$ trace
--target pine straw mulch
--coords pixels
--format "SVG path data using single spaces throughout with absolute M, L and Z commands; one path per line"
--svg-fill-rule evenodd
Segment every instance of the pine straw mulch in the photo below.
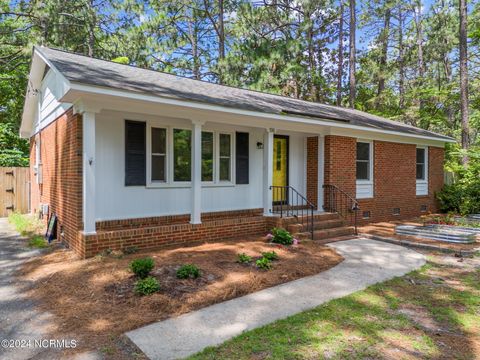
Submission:
M 27 296 L 39 301 L 40 309 L 52 313 L 57 321 L 57 328 L 51 338 L 72 338 L 78 340 L 79 346 L 75 351 L 100 349 L 107 358 L 121 359 L 132 356 L 118 340 L 123 333 L 150 323 L 175 316 L 276 285 L 325 271 L 341 262 L 343 258 L 332 249 L 316 243 L 306 241 L 296 246 L 285 247 L 269 244 L 263 239 L 253 239 L 205 243 L 172 247 L 124 256 L 100 256 L 85 260 L 76 259 L 71 251 L 59 249 L 28 261 L 19 275 L 31 285 Z M 156 266 L 152 274 L 160 281 L 161 289 L 158 293 L 142 297 L 135 294 L 133 288 L 136 280 L 127 267 L 133 259 L 150 255 L 155 261 Z M 281 259 L 273 262 L 273 269 L 266 271 L 257 269 L 254 265 L 237 263 L 237 254 L 244 252 L 255 259 L 260 257 L 262 252 L 273 250 L 278 254 Z M 185 263 L 194 263 L 201 269 L 201 277 L 197 279 L 180 280 L 176 278 L 176 268 Z

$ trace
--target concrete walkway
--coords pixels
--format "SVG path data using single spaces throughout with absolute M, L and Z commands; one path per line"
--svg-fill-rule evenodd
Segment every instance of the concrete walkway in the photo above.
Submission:
M 425 256 L 412 250 L 396 245 L 365 239 L 357 239 L 329 244 L 329 246 L 337 250 L 345 259 L 341 264 L 325 272 L 270 288 L 177 317 L 149 325 L 125 334 L 151 359 L 175 359 L 187 357 L 209 346 L 215 346 L 245 331 L 259 327 L 315 307 L 333 299 L 345 296 L 374 284 L 394 277 L 403 275 L 425 264 Z

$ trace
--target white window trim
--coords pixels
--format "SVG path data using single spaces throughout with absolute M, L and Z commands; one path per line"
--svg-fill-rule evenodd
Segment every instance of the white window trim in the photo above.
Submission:
M 425 175 L 424 179 L 416 179 L 416 183 L 419 184 L 428 184 L 428 165 L 429 167 L 428 160 L 428 146 L 417 146 L 416 149 L 424 149 L 425 151 L 425 156 L 424 169 Z M 416 158 L 416 152 L 415 155 L 415 179 L 416 177 L 416 167 L 417 163 Z
M 187 126 L 167 125 L 150 121 L 146 121 L 146 175 L 147 177 L 146 188 L 191 188 L 191 181 L 174 181 L 174 174 L 173 133 L 174 129 L 187 130 L 192 130 L 192 128 Z M 234 187 L 235 171 L 235 139 L 234 132 L 226 131 L 220 131 L 209 128 L 202 128 L 202 132 L 209 132 L 213 133 L 214 144 L 213 175 L 213 181 L 202 181 L 202 187 Z M 163 182 L 151 180 L 152 170 L 152 160 L 151 162 L 152 153 L 151 149 L 152 141 L 151 136 L 152 128 L 163 128 L 167 130 L 166 138 L 167 144 L 166 163 L 166 181 Z M 219 138 L 220 134 L 229 134 L 231 139 L 230 148 L 230 181 L 219 181 Z
M 216 148 L 215 154 L 214 165 L 215 169 L 214 178 L 214 182 L 217 184 L 233 184 L 233 180 L 234 172 L 233 173 L 234 165 L 234 158 L 233 154 L 234 144 L 234 138 L 233 133 L 229 132 L 221 131 L 214 132 L 215 143 L 214 148 Z M 222 134 L 229 135 L 230 137 L 230 180 L 220 180 L 220 135 Z
M 369 145 L 369 179 L 367 180 L 359 180 L 355 179 L 357 184 L 369 185 L 373 185 L 373 177 L 374 171 L 373 166 L 374 168 L 373 153 L 374 155 L 373 149 L 374 145 L 372 140 L 367 140 L 357 139 L 357 143 L 368 143 Z M 355 167 L 357 163 L 356 153 L 355 154 Z
M 169 171 L 170 163 L 170 153 L 169 149 L 170 133 L 170 129 L 166 126 L 160 125 L 152 126 L 151 124 L 147 124 L 147 136 L 146 140 L 147 154 L 148 157 L 147 162 L 147 184 L 149 183 L 152 185 L 160 185 L 169 183 L 170 175 Z M 152 144 L 152 128 L 165 129 L 166 131 L 166 143 L 165 166 L 165 181 L 153 180 L 151 179 L 152 175 L 152 156 L 153 154 L 151 150 Z

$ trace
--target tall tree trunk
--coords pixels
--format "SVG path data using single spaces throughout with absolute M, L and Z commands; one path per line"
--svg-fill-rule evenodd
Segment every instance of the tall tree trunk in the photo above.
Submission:
M 355 38 L 356 32 L 356 23 L 355 0 L 349 0 L 350 14 L 349 44 L 349 104 L 351 108 L 355 108 L 356 88 L 355 70 L 356 62 L 356 58 L 355 54 L 356 50 Z
M 417 59 L 418 74 L 417 83 L 418 87 L 422 87 L 425 70 L 425 66 L 423 54 L 423 29 L 422 12 L 422 8 L 421 1 L 418 1 L 414 10 L 416 30 L 416 34 L 417 54 L 418 58 Z M 419 98 L 419 106 L 421 112 L 424 106 L 424 102 L 422 98 Z
M 389 7 L 385 12 L 384 24 L 384 28 L 381 33 L 381 41 L 382 47 L 380 60 L 379 64 L 380 68 L 378 81 L 377 98 L 377 106 L 379 105 L 378 101 L 379 101 L 378 97 L 382 94 L 385 89 L 385 75 L 387 62 L 388 48 L 389 35 L 390 29 L 390 24 L 391 10 Z
M 221 61 L 225 58 L 225 38 L 224 17 L 224 1 L 222 0 L 218 0 L 219 13 L 218 14 L 218 34 L 219 52 L 218 56 L 220 62 Z M 220 84 L 223 84 L 223 75 L 221 72 L 219 75 L 219 80 Z
M 399 35 L 398 41 L 399 47 L 399 55 L 398 59 L 399 71 L 399 105 L 400 109 L 403 109 L 405 104 L 405 91 L 404 87 L 405 79 L 404 56 L 403 32 L 404 23 L 403 14 L 403 10 L 400 6 L 399 15 L 399 31 L 398 35 Z
M 90 0 L 91 1 L 87 2 L 88 6 L 87 11 L 88 35 L 88 41 L 87 45 L 88 49 L 88 54 L 89 58 L 94 56 L 95 38 L 95 22 L 96 24 L 95 12 L 93 8 L 93 0 Z
M 194 79 L 199 80 L 200 78 L 200 66 L 198 46 L 198 29 L 196 23 L 196 18 L 194 14 L 188 23 L 189 30 L 189 34 L 192 52 L 192 73 Z
M 224 17 L 224 1 L 222 0 L 218 0 L 219 11 L 218 18 L 218 30 L 219 52 L 219 59 L 222 60 L 225 58 L 225 38 Z
M 338 53 L 337 76 L 337 84 L 336 105 L 341 107 L 342 99 L 342 88 L 343 66 L 343 43 L 344 29 L 343 31 L 344 23 L 344 9 L 343 0 L 341 0 L 340 3 L 340 10 L 339 8 L 340 14 L 339 32 L 338 49 Z
M 312 23 L 310 19 L 308 19 L 309 23 L 306 35 L 307 37 L 308 65 L 309 63 L 309 75 L 308 77 L 310 93 L 307 97 L 311 100 L 318 101 L 316 94 L 316 89 L 314 80 L 315 74 L 314 48 L 313 45 L 313 34 Z M 305 16 L 309 18 L 310 14 L 306 12 Z
M 467 0 L 459 0 L 459 15 L 460 19 L 459 36 L 460 72 L 460 85 L 461 117 L 461 148 L 467 150 L 469 146 L 469 122 L 468 99 L 468 84 L 467 49 Z M 468 162 L 468 158 L 466 154 L 462 159 L 462 162 L 465 166 Z

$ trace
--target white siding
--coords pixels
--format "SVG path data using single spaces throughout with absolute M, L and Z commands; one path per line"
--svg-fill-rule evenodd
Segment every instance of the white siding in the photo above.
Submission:
M 124 168 L 125 164 L 124 141 L 124 120 L 126 119 L 168 123 L 179 126 L 187 124 L 188 120 L 176 119 L 156 118 L 134 114 L 123 114 L 115 112 L 103 112 L 96 115 L 96 197 L 96 220 L 106 220 L 184 214 L 189 214 L 191 210 L 191 192 L 190 185 L 163 187 L 149 187 L 141 186 L 125 187 L 124 182 Z M 257 149 L 257 142 L 263 142 L 264 129 L 256 128 L 233 127 L 211 123 L 207 123 L 203 128 L 227 131 L 248 131 L 250 135 L 250 180 L 248 185 L 202 185 L 202 212 L 223 211 L 245 209 L 262 208 L 263 156 L 263 149 Z M 289 172 L 290 184 L 303 194 L 305 189 L 304 164 L 304 136 L 300 134 L 289 134 L 290 138 L 290 167 Z
M 63 91 L 64 83 L 63 85 L 63 80 L 60 76 L 55 74 L 52 70 L 49 70 L 42 82 L 38 96 L 38 107 L 36 113 L 37 114 L 34 127 L 34 134 L 47 126 L 59 116 L 63 114 L 67 109 L 71 107 L 71 104 L 65 103 L 60 103 L 58 99 Z

